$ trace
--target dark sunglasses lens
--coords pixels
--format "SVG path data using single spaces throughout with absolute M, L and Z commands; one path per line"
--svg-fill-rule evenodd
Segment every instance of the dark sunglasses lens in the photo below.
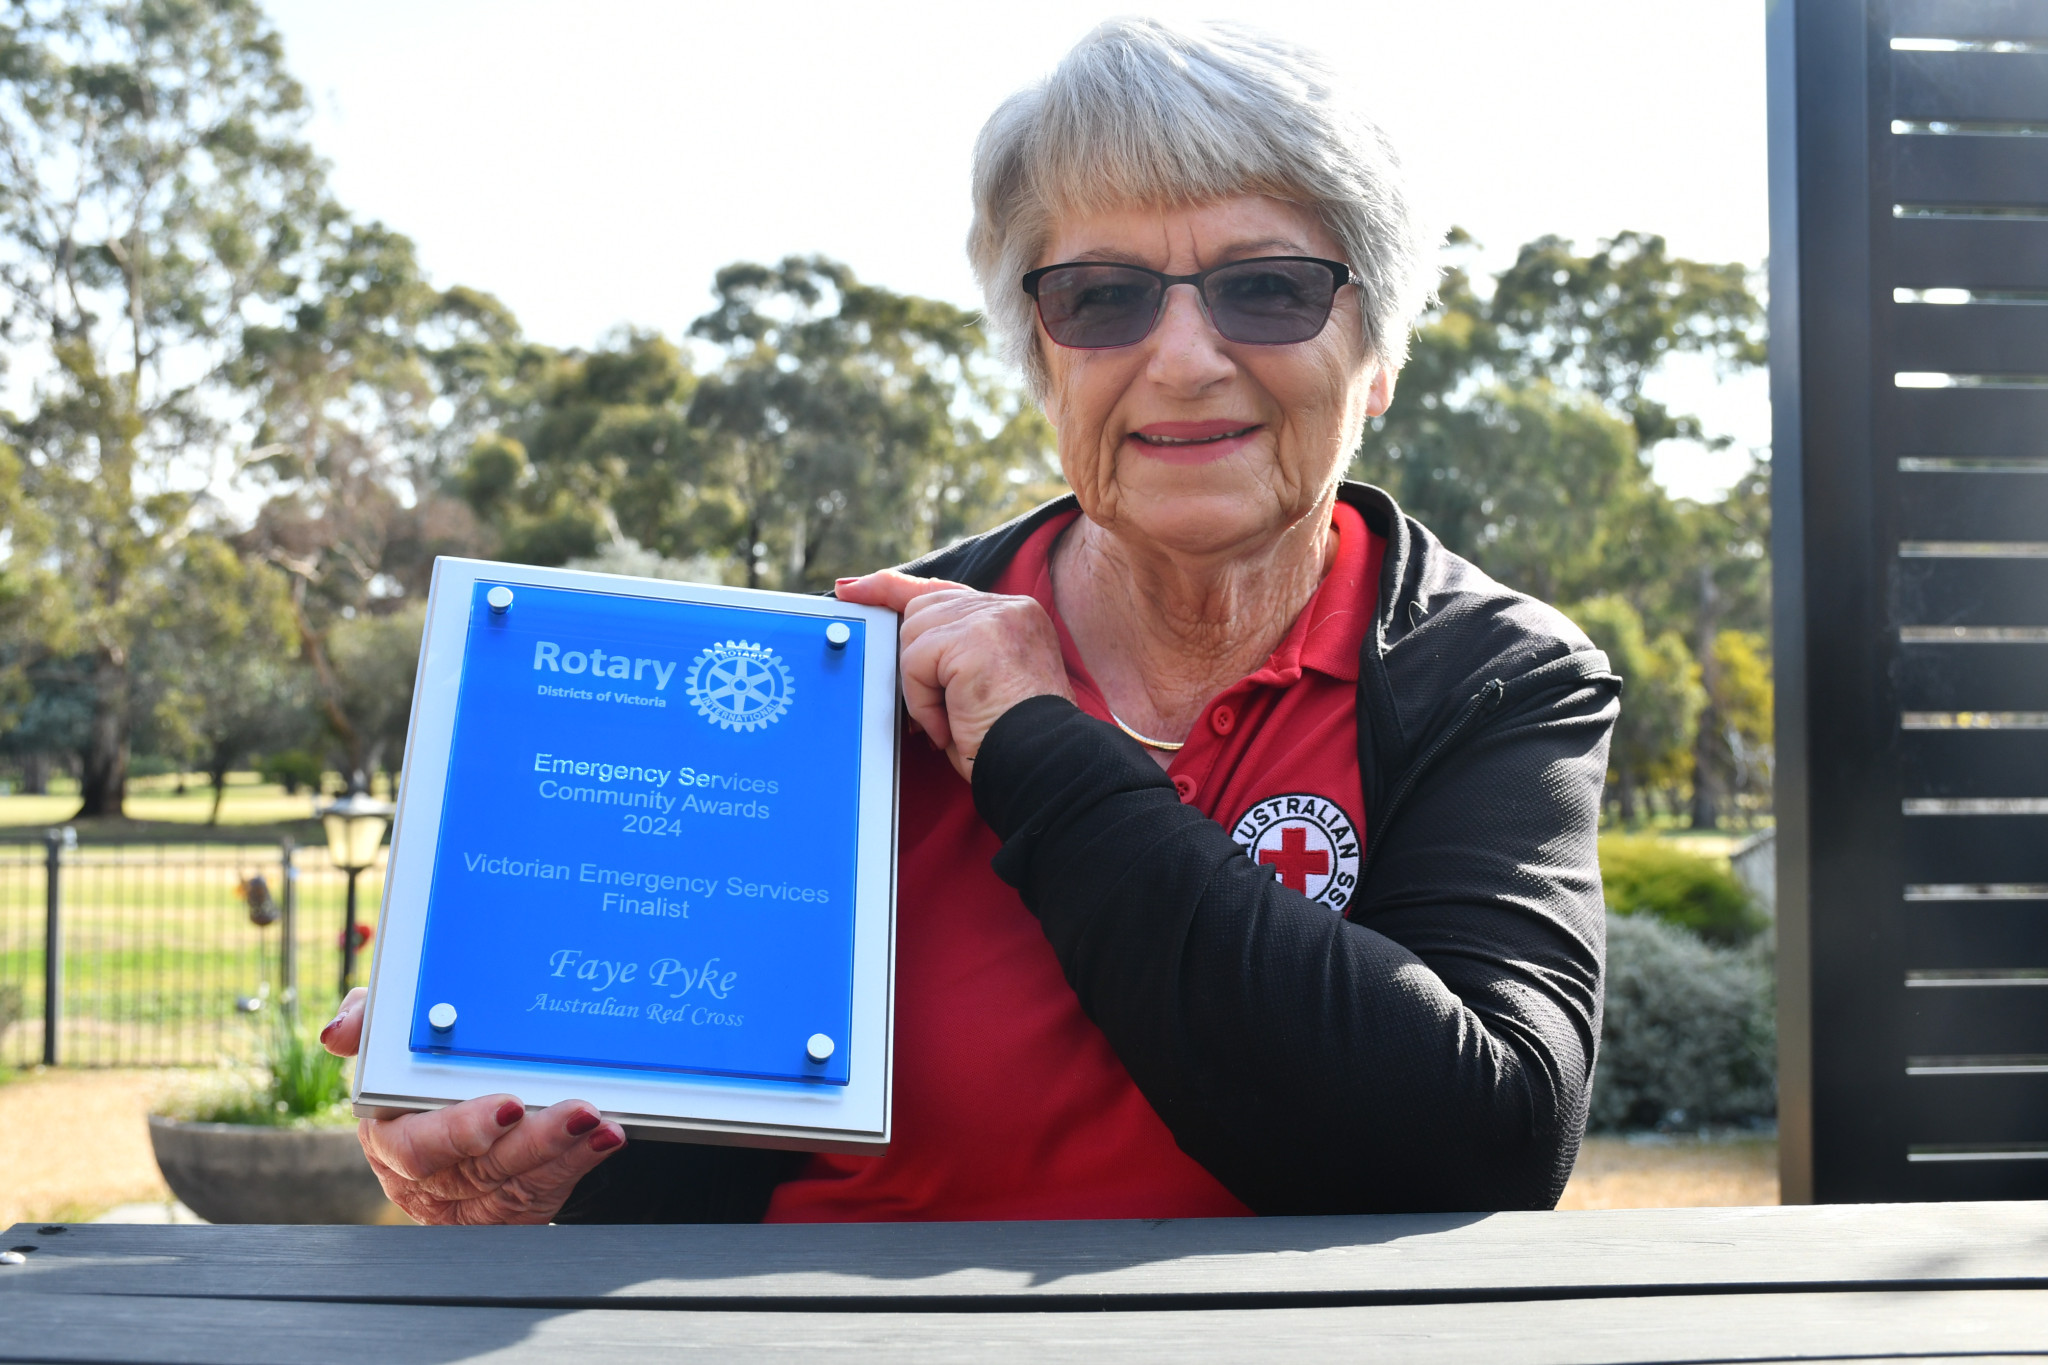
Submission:
M 1158 310 L 1161 282 L 1146 273 L 1112 265 L 1083 265 L 1055 268 L 1038 279 L 1037 292 L 1039 315 L 1048 335 L 1059 345 L 1077 348 L 1107 348 L 1129 345 L 1143 339 L 1151 329 Z
M 1218 270 L 1207 279 L 1206 296 L 1213 322 L 1225 339 L 1248 344 L 1292 344 L 1314 338 L 1328 321 L 1338 283 L 1329 267 L 1313 261 L 1250 261 Z

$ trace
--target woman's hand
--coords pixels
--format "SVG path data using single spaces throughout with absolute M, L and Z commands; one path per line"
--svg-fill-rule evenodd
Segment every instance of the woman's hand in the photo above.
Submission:
M 549 1223 L 583 1176 L 626 1142 L 623 1131 L 586 1102 L 570 1100 L 530 1114 L 515 1096 L 501 1094 L 477 1098 L 438 1110 L 359 1122 L 359 1139 L 387 1197 L 414 1220 L 427 1224 Z M 366 990 L 353 989 L 319 1038 L 334 1055 L 355 1056 L 360 1045 Z
M 842 601 L 888 608 L 902 615 L 900 643 L 902 688 L 911 720 L 946 754 L 958 772 L 971 781 L 973 762 L 988 728 L 1015 704 L 1037 695 L 1072 697 L 1056 630 L 1044 608 L 1033 598 L 982 593 L 951 582 L 885 571 L 838 582 L 835 595 Z

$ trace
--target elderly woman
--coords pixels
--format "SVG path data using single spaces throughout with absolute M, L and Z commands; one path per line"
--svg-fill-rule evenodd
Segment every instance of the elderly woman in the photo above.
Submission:
M 910 567 L 840 582 L 838 596 L 902 612 L 902 681 L 912 727 L 902 760 L 895 1140 L 882 1156 L 813 1155 L 635 1142 L 580 1103 L 529 1114 L 508 1095 L 364 1126 L 364 1142 L 395 1201 L 428 1221 L 984 1219 L 1550 1207 L 1563 1189 L 1581 1136 L 1599 1027 L 1603 919 L 1594 834 L 1619 681 L 1571 623 L 1453 556 L 1379 490 L 1341 480 L 1366 423 L 1390 404 L 1410 322 L 1428 296 L 1432 254 L 1384 138 L 1340 103 L 1329 72 L 1305 53 L 1250 33 L 1117 21 L 1090 34 L 1046 81 L 1002 105 L 977 145 L 971 254 L 996 328 L 1052 419 L 1071 496 Z M 355 1007 L 329 1028 L 336 1050 L 353 1050 Z

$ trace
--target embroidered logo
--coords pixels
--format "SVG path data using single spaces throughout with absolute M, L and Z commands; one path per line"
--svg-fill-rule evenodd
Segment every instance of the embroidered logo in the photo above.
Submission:
M 794 693 L 793 676 L 778 655 L 767 647 L 743 641 L 729 640 L 702 650 L 693 661 L 686 676 L 687 692 L 700 715 L 728 730 L 751 731 L 772 724 L 790 708 Z
M 1236 822 L 1231 835 L 1255 864 L 1270 869 L 1276 880 L 1341 915 L 1356 891 L 1361 847 L 1355 825 L 1340 805 L 1313 794 L 1293 793 L 1268 798 L 1253 805 Z

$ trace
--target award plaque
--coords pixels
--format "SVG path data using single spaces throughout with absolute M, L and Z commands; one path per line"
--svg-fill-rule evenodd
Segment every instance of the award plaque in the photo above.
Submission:
M 424 1109 L 501 1091 L 539 1107 L 572 1097 L 588 1100 L 636 1136 L 869 1152 L 889 1141 L 897 748 L 896 616 L 823 598 L 442 558 L 433 576 L 354 1098 L 358 1115 Z

